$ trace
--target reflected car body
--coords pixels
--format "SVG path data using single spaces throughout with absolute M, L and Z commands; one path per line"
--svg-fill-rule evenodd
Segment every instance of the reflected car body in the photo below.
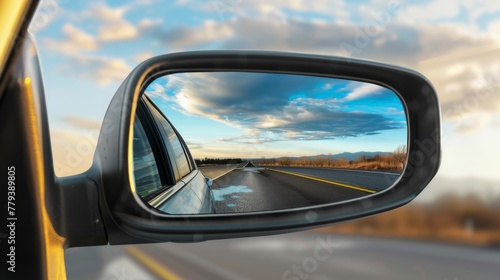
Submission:
M 164 115 L 148 97 L 142 96 L 138 112 L 134 125 L 134 173 L 137 193 L 146 203 L 160 211 L 171 214 L 199 214 L 214 213 L 213 196 L 210 186 L 210 181 L 198 169 L 185 142 L 177 131 Z

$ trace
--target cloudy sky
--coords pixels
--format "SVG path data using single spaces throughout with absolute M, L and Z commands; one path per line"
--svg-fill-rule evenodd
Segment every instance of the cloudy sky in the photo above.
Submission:
M 30 28 L 39 46 L 46 88 L 57 173 L 61 175 L 77 173 L 88 168 L 94 149 L 96 136 L 109 101 L 125 76 L 141 61 L 155 55 L 186 50 L 213 49 L 253 49 L 304 52 L 375 60 L 416 69 L 428 77 L 437 89 L 442 106 L 443 118 L 443 160 L 439 176 L 461 182 L 478 182 L 473 186 L 461 184 L 460 190 L 480 188 L 488 182 L 500 182 L 500 173 L 498 168 L 500 129 L 500 2 L 495 0 L 388 1 L 380 0 L 355 1 L 328 0 L 220 0 L 134 1 L 130 3 L 119 1 L 84 1 L 46 0 L 40 7 Z
M 336 154 L 346 152 L 373 151 L 391 152 L 407 143 L 407 124 L 403 105 L 398 97 L 393 91 L 380 86 L 368 83 L 339 79 L 280 74 L 236 72 L 216 72 L 212 73 L 179 73 L 158 78 L 145 91 L 181 133 L 195 158 L 214 157 L 220 158 L 227 157 L 254 158 L 292 156 L 311 156 L 323 154 Z

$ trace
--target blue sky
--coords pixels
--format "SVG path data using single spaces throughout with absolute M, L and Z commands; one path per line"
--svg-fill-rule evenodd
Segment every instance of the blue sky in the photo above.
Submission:
M 39 47 L 46 90 L 54 154 L 59 175 L 79 173 L 89 167 L 95 146 L 95 139 L 109 101 L 124 78 L 138 63 L 152 56 L 179 51 L 207 49 L 253 49 L 313 53 L 375 60 L 415 69 L 429 78 L 436 88 L 442 105 L 443 121 L 443 160 L 439 176 L 450 178 L 470 178 L 500 182 L 498 167 L 500 131 L 500 2 L 495 0 L 388 1 L 382 0 L 351 1 L 337 0 L 237 0 L 115 1 L 85 1 L 47 0 L 41 4 L 30 28 Z M 351 137 L 351 146 L 362 137 Z M 279 146 L 278 141 L 265 144 Z
M 373 151 L 392 152 L 399 146 L 407 144 L 407 128 L 404 107 L 396 93 L 383 87 L 368 83 L 339 79 L 282 74 L 235 72 L 213 72 L 211 73 L 178 73 L 159 78 L 149 85 L 146 92 L 176 127 L 187 142 L 194 156 L 199 158 L 210 157 L 251 157 L 310 156 L 322 154 L 334 154 L 346 152 Z M 244 148 L 252 145 L 252 149 Z

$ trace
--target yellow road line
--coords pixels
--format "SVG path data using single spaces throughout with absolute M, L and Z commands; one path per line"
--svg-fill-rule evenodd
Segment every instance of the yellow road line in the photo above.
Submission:
M 153 258 L 149 256 L 143 252 L 135 246 L 127 246 L 126 251 L 135 259 L 146 267 L 152 272 L 158 276 L 162 279 L 171 280 L 181 280 L 181 278 L 172 272 Z
M 314 177 L 301 174 L 297 173 L 268 168 L 268 170 L 282 173 L 295 176 L 304 178 L 321 182 L 335 185 L 340 186 L 347 188 L 365 192 L 370 193 L 376 193 L 376 191 L 359 187 L 354 186 L 337 182 Z

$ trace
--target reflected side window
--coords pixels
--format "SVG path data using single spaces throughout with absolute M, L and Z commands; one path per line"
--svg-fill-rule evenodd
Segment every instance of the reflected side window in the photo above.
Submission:
M 146 133 L 138 117 L 136 115 L 134 123 L 133 149 L 134 173 L 137 193 L 143 198 L 150 194 L 159 190 L 162 186 L 158 168 L 153 152 Z
M 165 145 L 170 146 L 169 152 L 172 153 L 173 159 L 174 157 L 177 172 L 176 177 L 176 181 L 180 180 L 191 172 L 191 168 L 186 154 L 179 138 L 172 126 L 159 110 L 149 102 L 146 102 L 153 116 L 157 123 L 160 130 L 161 137 L 166 141 Z

